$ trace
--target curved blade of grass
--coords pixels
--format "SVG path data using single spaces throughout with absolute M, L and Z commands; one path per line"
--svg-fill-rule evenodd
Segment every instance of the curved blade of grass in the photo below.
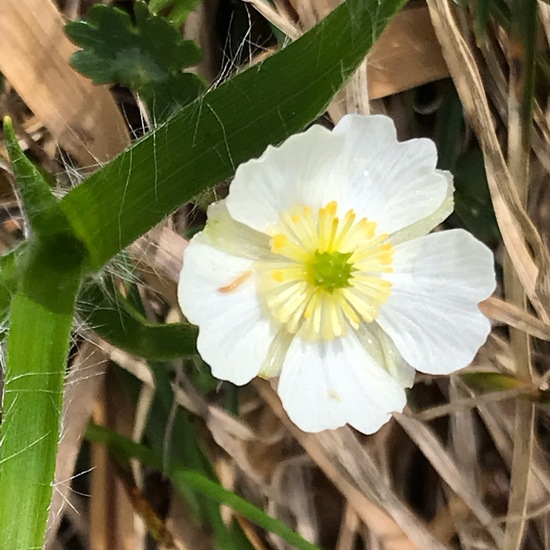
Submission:
M 263 528 L 279 536 L 299 550 L 320 550 L 317 546 L 307 541 L 297 533 L 293 531 L 282 522 L 266 514 L 260 509 L 234 493 L 225 489 L 202 474 L 173 464 L 166 473 L 179 492 L 183 488 L 190 488 L 201 493 L 219 504 L 226 504 L 238 513 Z M 105 444 L 114 455 L 126 459 L 132 458 L 137 459 L 144 464 L 162 471 L 163 465 L 162 457 L 150 449 L 103 427 L 91 424 L 86 433 L 86 437 L 92 442 Z
M 10 155 L 27 215 L 34 232 L 23 252 L 16 257 L 18 282 L 11 304 L 10 325 L 7 347 L 7 362 L 4 380 L 3 416 L 0 428 L 0 538 L 4 548 L 41 548 L 51 496 L 59 432 L 63 383 L 75 303 L 83 271 L 82 267 L 85 260 L 84 248 L 70 231 L 67 221 L 41 175 L 25 157 L 18 145 L 10 121 L 5 121 L 4 130 Z M 2 263 L 8 265 L 13 260 L 7 259 Z
M 92 269 L 99 269 L 118 252 L 200 191 L 231 176 L 239 164 L 262 153 L 268 144 L 278 143 L 316 118 L 355 70 L 391 18 L 406 0 L 347 0 L 315 28 L 267 60 L 247 70 L 204 95 L 118 157 L 65 197 L 61 205 L 82 240 L 88 246 Z
M 84 287 L 79 297 L 79 309 L 90 326 L 101 336 L 111 343 L 132 354 L 152 360 L 167 360 L 190 355 L 196 353 L 196 343 L 197 330 L 194 326 L 184 323 L 156 324 L 148 321 L 117 291 L 93 280 Z

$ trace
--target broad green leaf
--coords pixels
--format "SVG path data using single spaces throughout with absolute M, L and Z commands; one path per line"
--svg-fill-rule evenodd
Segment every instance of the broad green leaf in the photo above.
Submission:
M 4 127 L 8 148 L 28 219 L 33 230 L 26 247 L 4 259 L 1 265 L 17 269 L 17 280 L 8 280 L 9 293 L 12 285 L 16 286 L 10 309 L 10 327 L 7 345 L 7 362 L 4 374 L 3 416 L 0 432 L 0 530 L 2 545 L 8 548 L 41 548 L 51 496 L 59 432 L 63 383 L 76 297 L 84 270 L 85 248 L 71 232 L 67 221 L 41 175 L 25 157 L 19 147 L 10 123 L 6 121 Z
M 136 22 L 134 26 L 128 13 L 114 7 L 96 3 L 91 9 L 87 21 L 70 22 L 66 27 L 66 32 L 73 42 L 83 49 L 74 53 L 70 61 L 78 71 L 89 77 L 97 84 L 118 83 L 139 93 L 146 102 L 158 121 L 163 120 L 172 114 L 176 108 L 184 105 L 195 99 L 205 87 L 198 75 L 181 70 L 199 63 L 201 57 L 200 50 L 194 42 L 182 39 L 179 31 L 162 18 L 151 14 L 144 2 L 136 2 L 134 6 Z
M 320 550 L 317 546 L 307 541 L 280 521 L 267 515 L 263 511 L 236 494 L 225 489 L 217 483 L 212 481 L 197 471 L 190 470 L 174 464 L 165 473 L 172 481 L 179 492 L 183 487 L 190 488 L 201 493 L 219 504 L 226 504 L 238 513 L 266 530 L 276 534 L 299 550 Z M 93 424 L 88 427 L 86 437 L 93 442 L 105 444 L 114 455 L 126 459 L 133 458 L 138 459 L 141 463 L 163 471 L 163 464 L 161 456 L 146 447 L 105 428 Z
M 89 250 L 92 269 L 98 270 L 117 253 L 179 206 L 201 191 L 232 176 L 238 164 L 261 154 L 268 144 L 279 143 L 290 135 L 302 129 L 324 111 L 330 100 L 352 74 L 392 16 L 403 6 L 405 0 L 347 0 L 318 25 L 299 39 L 259 65 L 252 67 L 201 97 L 96 173 L 87 181 L 69 193 L 60 204 Z
M 187 356 L 196 353 L 195 343 L 197 334 L 196 328 L 186 323 L 156 324 L 148 321 L 118 292 L 106 281 L 92 281 L 85 285 L 79 297 L 79 309 L 89 325 L 101 336 L 111 343 L 135 355 L 153 360 L 164 360 Z

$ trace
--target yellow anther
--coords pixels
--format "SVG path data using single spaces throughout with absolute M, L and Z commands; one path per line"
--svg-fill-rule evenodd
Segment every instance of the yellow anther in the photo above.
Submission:
M 332 201 L 328 203 L 326 207 L 326 211 L 329 215 L 333 216 L 336 214 L 337 210 L 337 203 L 336 201 Z
M 288 242 L 288 237 L 285 235 L 280 233 L 275 235 L 272 239 L 272 251 L 276 253 L 282 249 Z

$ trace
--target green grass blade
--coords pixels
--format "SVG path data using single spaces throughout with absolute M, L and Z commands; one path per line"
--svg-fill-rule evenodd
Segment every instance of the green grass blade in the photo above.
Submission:
M 85 286 L 79 298 L 79 309 L 89 325 L 101 336 L 111 343 L 132 354 L 152 360 L 167 360 L 190 355 L 196 353 L 196 343 L 197 330 L 194 326 L 184 323 L 156 324 L 148 321 L 117 291 L 93 280 Z
M 295 42 L 265 61 L 245 71 L 197 100 L 118 157 L 65 197 L 61 204 L 64 211 L 89 249 L 92 269 L 99 269 L 118 252 L 200 191 L 231 176 L 238 164 L 261 154 L 268 144 L 277 143 L 301 129 L 323 112 L 330 100 L 352 74 L 392 16 L 403 6 L 405 0 L 347 0 L 316 27 Z
M 486 27 L 490 17 L 492 0 L 478 0 L 477 6 L 477 10 L 476 31 L 479 38 L 485 35 Z
M 522 131 L 522 144 L 525 149 L 530 150 L 530 142 L 532 130 L 532 117 L 534 97 L 536 62 L 536 48 L 538 17 L 537 0 L 513 0 L 512 5 L 510 36 L 510 56 L 511 72 L 516 84 L 515 90 L 518 94 L 517 101 L 520 106 L 521 127 Z
M 260 509 L 234 493 L 225 489 L 199 472 L 183 468 L 177 465 L 172 465 L 166 473 L 180 492 L 182 488 L 191 488 L 201 493 L 219 504 L 226 504 L 234 510 L 259 526 L 279 536 L 299 550 L 319 550 L 318 546 L 307 541 L 297 533 L 293 531 L 282 522 L 266 514 Z M 162 470 L 162 459 L 157 453 L 146 447 L 103 427 L 91 424 L 88 428 L 85 436 L 93 442 L 106 444 L 114 455 L 125 459 L 134 458 L 151 467 Z
M 58 296 L 65 304 L 65 313 L 55 312 L 20 293 L 14 297 L 11 310 L 11 323 L 8 341 L 6 380 L 4 398 L 4 412 L 1 430 L 0 461 L 0 538 L 7 548 L 41 548 L 43 539 L 51 496 L 59 434 L 60 415 L 64 375 L 73 316 L 72 307 L 77 288 L 71 296 L 65 288 Z
M 177 464 L 184 468 L 199 472 L 213 481 L 217 481 L 212 465 L 202 449 L 203 442 L 199 435 L 199 431 L 185 408 L 177 407 L 174 412 L 174 395 L 172 387 L 173 377 L 168 365 L 160 363 L 150 363 L 154 377 L 156 393 L 149 412 L 144 436 L 150 447 L 149 451 L 153 456 L 162 457 L 162 464 L 158 463 L 155 467 L 164 473 L 171 464 Z M 192 517 L 211 533 L 219 550 L 247 550 L 250 546 L 242 542 L 243 534 L 236 523 L 226 525 L 221 515 L 220 507 L 216 503 L 189 487 L 180 487 L 180 495 L 187 504 Z M 132 402 L 138 399 L 142 386 L 141 382 L 128 372 L 118 368 L 115 372 L 118 382 Z
M 42 547 L 52 489 L 58 443 L 63 384 L 76 298 L 80 284 L 86 255 L 84 247 L 73 235 L 64 215 L 41 175 L 25 157 L 19 147 L 9 120 L 5 124 L 5 134 L 21 197 L 33 231 L 27 246 L 4 258 L 1 265 L 8 268 L 8 276 L 5 282 L 8 296 L 16 287 L 10 310 L 10 327 L 7 345 L 7 361 L 4 377 L 3 415 L 0 430 L 0 539 L 2 547 L 18 549 Z M 17 277 L 13 277 L 13 270 L 17 270 Z
M 245 517 L 257 525 L 279 536 L 284 540 L 299 550 L 319 550 L 319 547 L 307 541 L 300 535 L 289 528 L 282 522 L 268 515 L 259 508 L 232 492 L 225 489 L 218 484 L 214 482 L 197 472 L 186 470 L 179 468 L 173 468 L 169 475 L 176 487 L 181 486 L 191 487 L 218 503 L 227 505 L 244 517 Z
M 170 470 L 172 464 L 183 468 L 195 471 L 216 483 L 217 479 L 213 468 L 209 460 L 203 451 L 197 428 L 193 423 L 187 410 L 178 406 L 174 412 L 175 399 L 172 384 L 172 375 L 169 371 L 168 365 L 164 364 L 152 363 L 151 365 L 155 380 L 156 396 L 151 408 L 146 431 L 147 440 L 155 452 L 163 455 L 163 465 L 165 470 Z M 221 550 L 242 550 L 234 541 L 236 532 L 233 525 L 228 525 L 224 522 L 218 505 L 191 487 L 180 485 L 179 490 L 181 495 L 195 511 L 201 522 L 211 530 L 216 543 Z M 166 446 L 168 440 L 169 455 Z M 166 426 L 171 426 L 169 433 Z

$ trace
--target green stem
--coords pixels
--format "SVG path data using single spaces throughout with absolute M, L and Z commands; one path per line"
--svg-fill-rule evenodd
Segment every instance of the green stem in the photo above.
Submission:
M 5 271 L 1 277 L 0 310 L 6 311 L 12 294 L 6 366 L 4 376 L 3 415 L 0 427 L 0 544 L 2 548 L 25 549 L 42 547 L 53 484 L 59 435 L 63 385 L 76 299 L 79 290 L 87 255 L 85 248 L 73 234 L 69 224 L 45 180 L 20 149 L 10 119 L 4 119 L 4 131 L 8 149 L 32 234 L 25 247 L 21 247 L 0 262 Z
M 79 286 L 79 278 L 59 279 L 63 283 L 55 285 L 51 278 L 35 277 L 29 274 L 12 300 L 10 315 L 11 319 L 7 350 L 2 424 L 0 428 L 0 539 L 4 547 L 17 549 L 38 548 L 42 546 L 49 506 L 51 498 L 58 444 L 63 384 L 73 318 L 73 311 Z M 40 300 L 40 291 L 35 285 L 50 285 L 47 300 Z M 35 264 L 27 268 L 34 271 Z M 56 308 L 50 307 L 53 299 Z

